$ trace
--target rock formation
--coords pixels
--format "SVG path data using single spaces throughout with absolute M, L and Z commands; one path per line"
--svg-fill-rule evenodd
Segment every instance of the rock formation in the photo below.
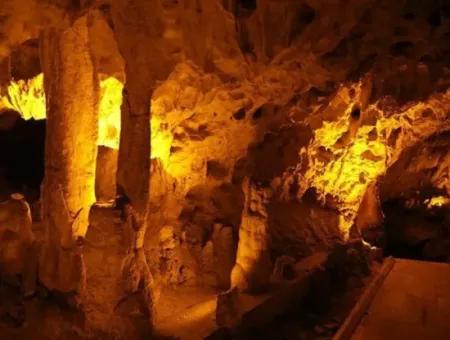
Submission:
M 33 221 L 33 238 L 27 225 L 23 233 L 0 217 L 0 228 L 15 235 L 3 249 L 13 249 L 15 265 L 3 267 L 34 282 L 22 269 L 30 265 L 16 250 L 23 246 L 27 253 L 40 247 L 38 283 L 52 294 L 76 297 L 77 308 L 89 315 L 88 321 L 110 335 L 128 337 L 130 328 L 147 335 L 160 320 L 155 311 L 166 308 L 165 302 L 158 303 L 158 297 L 174 302 L 173 291 L 191 289 L 219 294 L 219 307 L 234 311 L 237 296 L 243 292 L 257 293 L 288 280 L 296 262 L 317 253 L 357 244 L 358 253 L 365 253 L 366 241 L 389 252 L 397 246 L 443 260 L 447 258 L 450 182 L 449 132 L 450 128 L 450 26 L 449 5 L 444 1 L 394 1 L 257 0 L 11 0 L 0 7 L 0 134 L 11 129 L 18 119 L 45 121 L 45 176 L 40 197 L 36 197 L 40 187 L 32 181 L 18 184 L 35 213 L 42 204 L 43 222 Z M 0 198 L 12 193 L 6 175 L 10 161 L 1 159 L 0 166 Z M 110 254 L 110 270 L 94 269 Z M 224 312 L 224 325 L 234 317 Z M 179 304 L 186 303 L 193 294 L 186 294 Z M 108 286 L 97 283 L 107 277 Z M 146 331 L 140 332 L 143 317 Z
M 263 289 L 268 283 L 272 268 L 270 257 L 270 237 L 269 228 L 267 220 L 267 212 L 266 205 L 270 195 L 270 191 L 263 188 L 259 188 L 247 178 L 243 183 L 243 188 L 245 195 L 245 201 L 241 224 L 239 228 L 239 241 L 236 258 L 236 263 L 231 274 L 231 285 L 245 291 L 255 291 Z
M 97 151 L 96 145 L 98 125 L 97 105 L 98 99 L 98 82 L 89 49 L 88 37 L 87 16 L 76 20 L 71 27 L 61 30 L 50 29 L 42 34 L 42 62 L 45 80 L 47 111 L 46 161 L 44 182 L 42 195 L 43 218 L 47 228 L 45 245 L 42 253 L 40 269 L 40 279 L 47 287 L 65 292 L 79 291 L 84 284 L 82 255 L 78 249 L 78 242 L 83 239 L 88 229 L 90 208 L 95 202 L 95 170 Z
M 30 207 L 24 200 L 23 196 L 19 194 L 13 194 L 9 200 L 0 204 L 0 239 L 2 243 L 0 257 L 0 275 L 3 277 L 7 276 L 12 277 L 15 275 L 20 275 L 23 283 L 23 289 L 25 294 L 33 294 L 36 285 L 37 253 L 35 239 L 31 224 L 32 224 Z

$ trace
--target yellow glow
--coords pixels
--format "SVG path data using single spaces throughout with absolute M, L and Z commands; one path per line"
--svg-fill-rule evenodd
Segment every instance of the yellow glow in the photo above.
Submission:
M 450 204 L 450 198 L 443 196 L 438 196 L 427 199 L 424 202 L 427 206 L 429 208 L 446 206 L 446 205 Z
M 121 121 L 121 110 L 123 83 L 114 77 L 108 77 L 100 81 L 99 122 L 98 139 L 97 144 L 109 147 L 115 149 L 119 149 Z M 12 81 L 7 88 L 7 93 L 0 95 L 0 109 L 10 109 L 19 112 L 24 119 L 46 119 L 46 108 L 43 78 L 43 73 L 29 80 Z M 152 141 L 152 149 L 151 158 L 160 158 L 165 166 L 168 166 L 172 136 L 169 132 L 164 129 L 161 120 L 157 115 L 159 108 L 157 102 L 152 103 L 154 114 L 151 121 Z
M 349 229 L 352 225 L 362 199 L 369 185 L 385 173 L 389 166 L 397 160 L 402 151 L 443 128 L 443 124 L 448 124 L 447 109 L 450 98 L 450 90 L 441 96 L 431 97 L 428 101 L 415 104 L 402 111 L 387 116 L 378 107 L 376 102 L 365 109 L 376 113 L 377 120 L 376 125 L 361 125 L 353 123 L 349 117 L 350 110 L 356 104 L 350 99 L 345 99 L 345 89 L 344 95 L 339 96 L 347 101 L 346 112 L 333 121 L 324 121 L 322 126 L 314 131 L 314 139 L 307 149 L 309 169 L 305 175 L 305 190 L 311 186 L 317 189 L 320 198 L 325 203 L 330 197 L 341 214 L 340 229 L 343 235 L 348 235 Z M 434 118 L 424 118 L 423 112 L 432 109 Z M 429 202 L 435 206 L 443 203 L 442 199 L 433 199 Z M 359 97 L 359 87 L 355 86 L 356 93 L 355 98 Z
M 10 109 L 19 112 L 25 120 L 33 118 L 37 120 L 45 119 L 46 115 L 44 90 L 43 81 L 43 74 L 40 74 L 35 77 L 28 80 L 11 81 L 6 90 L 6 94 L 0 97 L 0 109 Z
M 342 86 L 326 108 L 323 117 L 319 117 L 322 125 L 318 128 L 314 125 L 314 138 L 302 152 L 302 158 L 307 161 L 308 169 L 301 179 L 302 192 L 314 187 L 323 203 L 329 203 L 339 211 L 341 232 L 345 235 L 351 227 L 367 188 L 398 159 L 403 151 L 436 132 L 450 127 L 448 116 L 448 106 L 450 102 L 450 90 L 445 93 L 429 97 L 425 102 L 418 102 L 396 112 L 385 113 L 377 103 L 368 104 L 362 109 L 363 114 L 370 113 L 376 120 L 375 125 L 351 117 L 351 112 L 356 105 L 361 105 L 363 94 L 361 83 L 350 86 Z M 228 129 L 217 128 L 228 114 L 236 109 L 237 103 L 229 97 L 229 89 L 220 89 L 220 82 L 209 78 L 204 79 L 192 69 L 185 65 L 175 70 L 173 75 L 155 91 L 155 97 L 152 101 L 151 140 L 152 149 L 151 158 L 160 158 L 166 170 L 172 177 L 183 178 L 191 185 L 204 181 L 204 154 L 223 153 L 224 145 L 229 145 L 230 163 L 247 152 L 247 146 L 257 138 L 256 129 L 248 128 L 244 134 L 240 124 L 230 124 Z M 123 85 L 119 80 L 110 77 L 100 81 L 99 124 L 98 144 L 118 149 L 120 134 L 120 113 Z M 11 82 L 7 95 L 0 96 L 0 106 L 16 110 L 26 119 L 33 117 L 40 119 L 45 118 L 45 100 L 42 81 L 43 77 L 40 75 L 28 81 Z M 181 136 L 195 134 L 203 118 L 212 113 L 217 117 L 208 122 L 209 127 L 218 132 L 208 137 L 208 143 L 202 143 L 189 139 L 180 152 L 170 153 L 175 131 L 179 128 Z M 210 88 L 212 83 L 219 90 L 204 93 L 195 89 Z M 429 201 L 434 206 L 438 206 L 440 200 Z M 241 134 L 239 143 L 235 142 L 236 134 Z M 423 112 L 432 112 L 433 117 L 425 116 Z M 193 86 L 190 78 L 198 81 Z M 323 114 L 319 108 L 316 115 Z
M 315 135 L 315 139 L 323 146 L 327 148 L 333 147 L 341 136 L 346 132 L 348 128 L 348 124 L 344 120 L 336 122 L 329 122 L 327 121 L 323 122 L 323 126 L 317 130 L 316 129 Z
M 172 142 L 173 137 L 171 133 L 163 128 L 163 122 L 156 114 L 152 116 L 151 124 L 152 142 L 151 148 L 152 150 L 151 154 L 151 158 L 154 159 L 159 158 L 162 162 L 165 167 L 168 168 L 170 159 L 170 150 Z
M 108 77 L 100 82 L 99 120 L 98 145 L 103 145 L 111 148 L 118 149 L 119 145 L 121 122 L 121 113 L 122 95 L 123 85 L 120 81 L 113 77 Z
M 100 85 L 101 91 L 101 95 L 99 107 L 99 128 L 98 145 L 103 145 L 111 148 L 118 149 L 120 141 L 121 117 L 121 110 L 123 83 L 112 76 L 101 81 Z M 169 160 L 170 148 L 172 141 L 172 135 L 163 129 L 163 124 L 157 113 L 159 112 L 157 103 L 152 101 L 152 111 L 153 111 L 151 123 L 152 144 L 151 159 L 159 158 L 167 168 Z
M 333 160 L 327 162 L 319 160 L 315 165 L 315 169 L 321 169 L 322 175 L 313 178 L 314 187 L 321 189 L 328 194 L 339 197 L 347 203 L 357 203 L 362 197 L 368 184 L 384 171 L 386 155 L 386 148 L 384 144 L 377 141 L 368 141 L 366 132 L 363 127 L 357 134 L 353 143 L 341 152 L 334 152 Z M 368 158 L 364 157 L 364 153 L 370 153 L 375 158 Z M 329 135 L 324 134 L 325 141 L 323 143 L 326 144 L 329 139 Z M 330 132 L 330 126 L 327 126 Z M 318 140 L 322 144 L 322 140 Z

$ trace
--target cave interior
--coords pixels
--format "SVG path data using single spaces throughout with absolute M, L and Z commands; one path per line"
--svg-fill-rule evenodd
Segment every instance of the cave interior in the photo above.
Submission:
M 388 257 L 450 264 L 450 1 L 388 0 L 10 0 L 0 6 L 0 339 L 331 339 Z

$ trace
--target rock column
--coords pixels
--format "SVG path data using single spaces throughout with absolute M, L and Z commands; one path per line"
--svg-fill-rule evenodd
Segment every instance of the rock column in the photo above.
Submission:
M 87 17 L 81 17 L 74 22 L 71 27 L 60 29 L 49 29 L 43 33 L 41 40 L 42 62 L 46 95 L 47 117 L 45 165 L 45 176 L 43 188 L 43 219 L 46 226 L 46 238 L 40 262 L 39 279 L 50 289 L 65 292 L 80 292 L 84 284 L 84 268 L 80 244 L 88 229 L 90 208 L 95 201 L 95 173 L 97 150 L 97 118 L 98 82 L 90 54 Z
M 124 260 L 123 271 L 125 290 L 128 294 L 140 293 L 148 309 L 150 322 L 152 325 L 152 308 L 155 288 L 146 260 L 143 247 L 148 218 L 150 181 L 150 164 L 151 142 L 150 128 L 151 110 L 151 99 L 157 80 L 166 78 L 169 70 L 164 51 L 164 41 L 163 37 L 164 29 L 163 20 L 164 14 L 159 0 L 113 0 L 112 5 L 112 14 L 115 30 L 115 34 L 119 49 L 125 62 L 125 71 L 126 81 L 123 92 L 123 98 L 121 110 L 121 130 L 118 160 L 117 178 L 118 194 L 122 196 L 125 202 L 124 211 L 127 222 L 124 225 L 130 235 L 131 242 L 128 247 L 128 255 Z
M 270 190 L 259 186 L 246 178 L 243 183 L 243 188 L 245 195 L 245 203 L 239 233 L 239 239 L 236 262 L 231 274 L 231 284 L 232 288 L 237 287 L 240 291 L 253 292 L 264 289 L 266 285 L 268 285 L 272 269 L 270 257 L 270 238 L 266 206 L 270 197 Z

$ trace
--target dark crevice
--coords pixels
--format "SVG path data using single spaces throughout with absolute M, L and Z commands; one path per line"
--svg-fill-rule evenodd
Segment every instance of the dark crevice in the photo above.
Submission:
M 3 130 L 0 129 L 0 150 L 2 150 L 0 157 L 0 181 L 6 182 L 2 186 L 2 194 L 7 194 L 18 191 L 24 193 L 28 199 L 33 200 L 39 198 L 40 185 L 44 176 L 45 128 L 46 124 L 45 120 L 41 120 L 37 121 L 33 119 L 26 121 L 21 118 L 17 118 L 14 124 Z M 4 112 L 0 117 L 0 121 L 6 119 Z

